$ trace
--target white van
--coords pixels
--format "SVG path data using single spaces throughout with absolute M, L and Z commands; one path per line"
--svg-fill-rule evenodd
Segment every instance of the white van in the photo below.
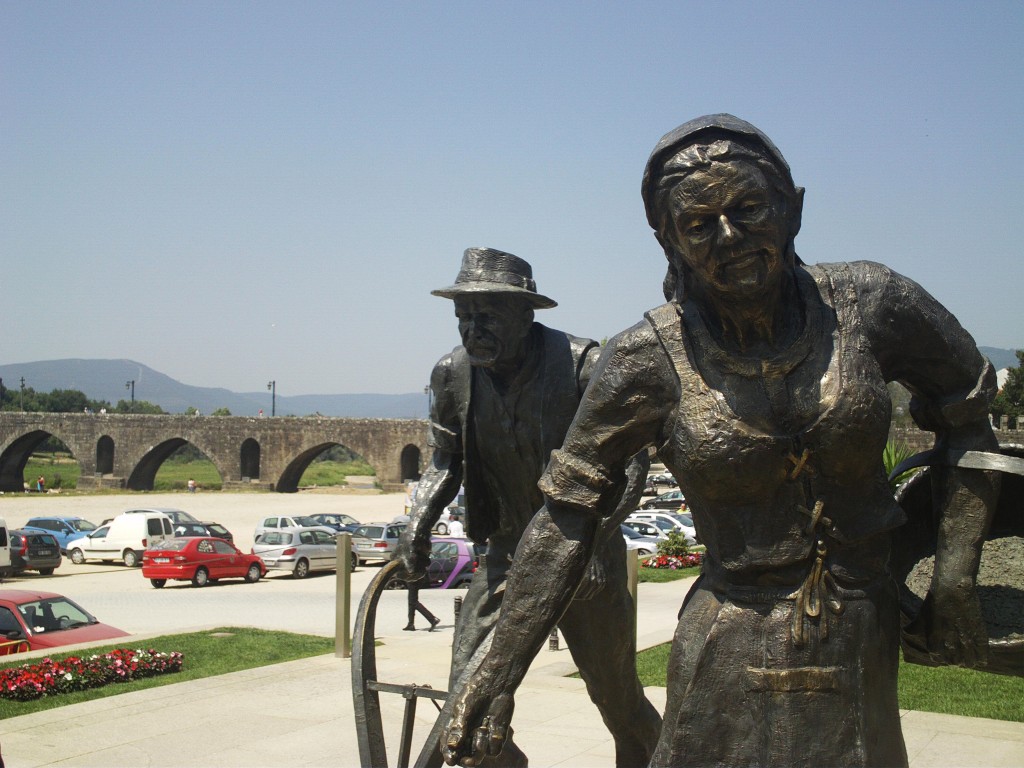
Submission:
M 8 527 L 4 519 L 0 517 L 0 577 L 5 577 L 10 575 L 12 571 L 11 566 L 10 540 Z
M 133 567 L 140 563 L 143 551 L 154 543 L 174 536 L 171 519 L 166 513 L 154 511 L 132 511 L 120 514 L 105 525 L 81 537 L 70 540 L 67 544 L 67 553 L 72 562 L 80 564 L 88 560 L 122 560 L 126 566 Z

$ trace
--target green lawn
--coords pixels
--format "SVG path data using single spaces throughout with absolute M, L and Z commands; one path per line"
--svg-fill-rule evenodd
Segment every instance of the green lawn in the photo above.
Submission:
M 72 489 L 76 487 L 80 472 L 78 462 L 64 454 L 38 453 L 32 455 L 26 465 L 23 477 L 34 492 L 37 478 L 41 475 L 45 478 L 47 489 Z
M 206 459 L 190 461 L 167 460 L 161 465 L 154 479 L 154 491 L 185 491 L 189 478 L 194 479 L 201 490 L 221 490 L 222 478 L 213 463 Z M 75 490 L 80 474 L 78 462 L 66 454 L 35 453 L 29 460 L 24 471 L 24 477 L 31 490 L 35 489 L 36 480 L 41 475 L 45 478 L 47 489 Z M 374 469 L 363 460 L 346 462 L 334 461 L 314 462 L 307 467 L 299 482 L 300 487 L 316 486 L 323 487 L 347 485 L 347 475 L 375 475 Z
M 700 567 L 687 568 L 674 570 L 662 568 L 644 568 L 642 567 L 638 569 L 638 583 L 660 583 L 699 576 L 700 572 Z
M 177 651 L 184 654 L 182 671 L 105 687 L 24 702 L 0 699 L 0 719 L 21 715 L 74 703 L 190 680 L 334 652 L 334 639 L 330 638 L 248 628 L 220 628 L 196 633 L 161 636 L 137 644 L 127 637 L 124 642 L 71 654 L 54 653 L 51 658 L 62 659 L 72 655 L 83 657 L 125 647 L 151 649 L 167 653 Z M 16 661 L 0 664 L 0 669 L 34 663 L 33 660 Z
M 914 710 L 1019 722 L 1024 722 L 1024 678 L 992 674 L 951 667 L 932 668 L 901 662 L 898 682 L 899 704 L 901 708 Z M 637 659 L 638 674 L 644 685 L 665 686 L 670 644 L 664 644 L 639 653 Z

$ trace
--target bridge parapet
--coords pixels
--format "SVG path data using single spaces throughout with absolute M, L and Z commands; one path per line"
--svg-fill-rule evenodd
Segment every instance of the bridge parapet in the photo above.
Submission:
M 421 457 L 427 453 L 427 421 L 414 419 L 352 419 L 321 417 L 220 417 L 173 414 L 65 414 L 2 412 L 0 416 L 0 490 L 22 490 L 24 466 L 35 448 L 51 434 L 68 446 L 81 467 L 81 487 L 125 487 L 137 490 L 150 490 L 158 467 L 180 446 L 190 442 L 213 461 L 226 487 L 267 488 L 284 492 L 294 491 L 305 467 L 318 455 L 333 445 L 342 445 L 360 454 L 375 470 L 383 488 L 398 489 L 410 473 L 418 476 Z

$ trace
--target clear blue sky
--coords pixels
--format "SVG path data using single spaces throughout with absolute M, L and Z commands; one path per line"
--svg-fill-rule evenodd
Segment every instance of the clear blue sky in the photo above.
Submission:
M 0 2 L 0 250 L 2 254 L 3 364 L 74 357 L 135 359 L 188 384 L 255 392 L 275 378 L 278 393 L 410 392 L 423 389 L 434 361 L 458 342 L 451 303 L 428 292 L 453 282 L 464 247 L 486 245 L 517 253 L 533 264 L 539 288 L 561 306 L 537 314 L 544 323 L 599 340 L 630 326 L 661 299 L 664 258 L 645 221 L 638 187 L 646 158 L 661 135 L 687 119 L 710 112 L 729 111 L 760 126 L 782 150 L 807 195 L 798 251 L 806 262 L 873 259 L 912 277 L 953 310 L 981 346 L 1024 347 L 1024 259 L 1021 252 L 1024 163 L 1024 4 L 1017 2 L 415 2 L 25 2 Z

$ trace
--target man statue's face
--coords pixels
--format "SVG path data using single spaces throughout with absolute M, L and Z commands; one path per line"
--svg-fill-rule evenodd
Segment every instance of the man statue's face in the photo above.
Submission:
M 500 367 L 520 362 L 525 352 L 525 340 L 533 323 L 533 311 L 529 303 L 513 296 L 501 294 L 479 294 L 473 295 L 457 296 L 454 300 L 456 316 L 463 345 L 467 351 L 472 365 L 488 368 Z

